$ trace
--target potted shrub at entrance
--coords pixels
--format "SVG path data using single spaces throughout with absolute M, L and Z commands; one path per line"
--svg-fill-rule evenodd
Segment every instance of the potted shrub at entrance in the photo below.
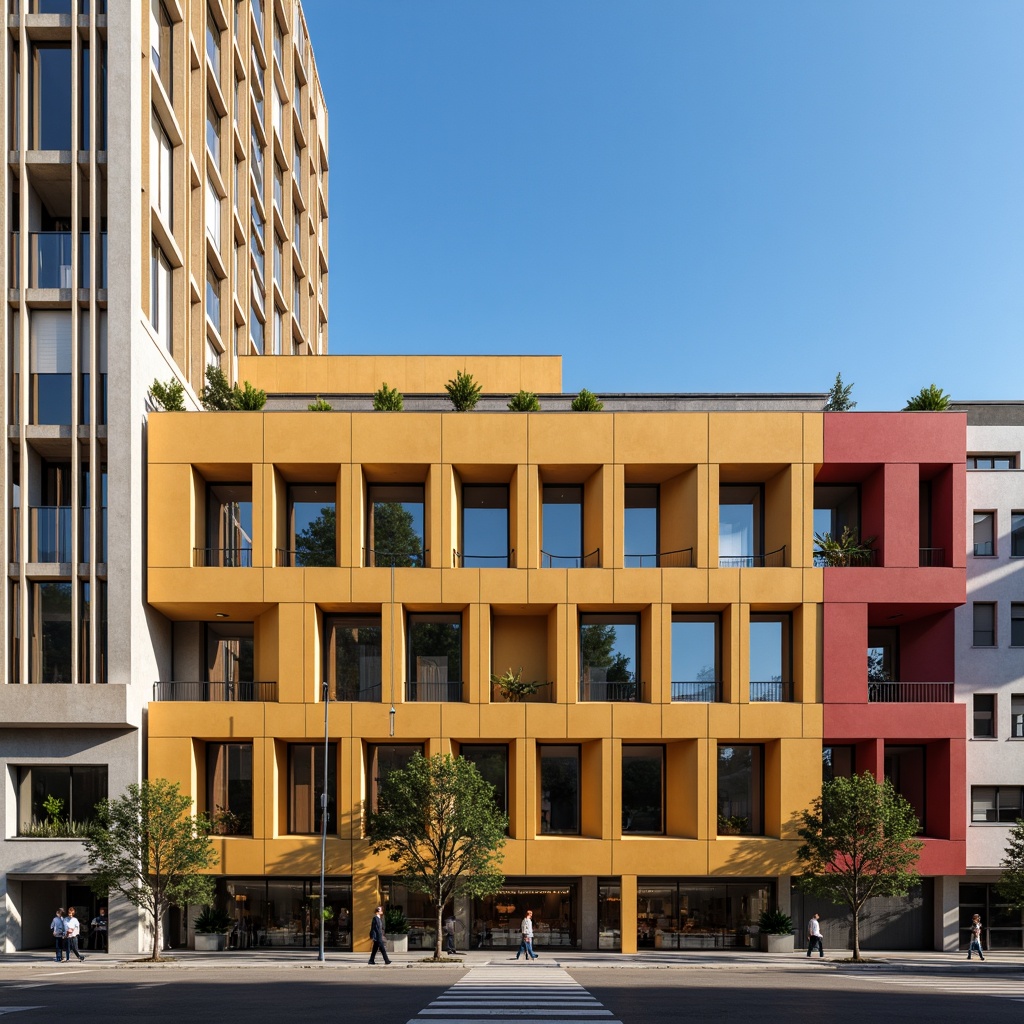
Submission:
M 385 937 L 391 947 L 391 951 L 395 953 L 403 953 L 408 952 L 408 923 L 402 911 L 396 907 L 388 906 L 385 908 L 384 919 Z
M 219 951 L 225 949 L 227 933 L 231 930 L 231 923 L 229 916 L 223 911 L 206 905 L 195 920 L 195 950 L 200 951 Z
M 792 952 L 795 947 L 793 932 L 793 923 L 790 916 L 779 910 L 762 912 L 759 921 L 759 932 L 761 936 L 761 945 L 762 951 L 771 953 Z

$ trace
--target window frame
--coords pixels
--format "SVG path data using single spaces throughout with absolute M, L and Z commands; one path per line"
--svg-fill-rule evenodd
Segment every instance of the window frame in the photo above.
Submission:
M 1024 510 L 1018 509 L 1012 509 L 1010 515 L 1010 558 L 1024 557 Z
M 379 807 L 377 803 L 379 787 L 381 780 L 379 762 L 379 751 L 386 748 L 409 751 L 405 766 L 417 753 L 425 757 L 425 744 L 421 742 L 403 742 L 399 743 L 369 743 L 366 747 L 366 807 L 375 813 Z
M 974 601 L 972 605 L 972 648 L 983 649 L 993 649 L 998 647 L 997 603 L 992 601 Z M 991 629 L 979 628 L 979 613 L 984 609 L 989 609 L 991 614 Z M 979 643 L 979 634 L 991 636 L 991 643 Z
M 645 744 L 623 743 L 621 749 L 621 775 L 620 782 L 622 822 L 621 831 L 623 835 L 664 835 L 666 831 L 666 789 L 665 785 L 667 756 L 665 744 Z M 638 761 L 643 759 L 639 754 L 629 755 L 627 751 L 654 751 L 658 752 L 659 786 L 658 827 L 650 829 L 626 828 L 626 793 L 627 789 L 626 770 L 626 763 L 628 755 Z
M 998 557 L 998 545 L 997 514 L 995 509 L 975 509 L 973 513 L 973 530 L 972 534 L 973 556 L 983 558 Z M 983 524 L 987 519 L 989 526 L 989 539 L 978 542 L 978 528 Z M 986 547 L 991 550 L 978 550 Z
M 318 781 L 322 788 L 323 766 L 317 762 L 323 760 L 325 745 L 321 742 L 288 743 L 287 754 L 287 822 L 289 835 L 321 835 L 322 831 L 320 794 L 317 789 Z M 296 765 L 296 755 L 307 751 L 312 761 L 309 783 L 312 794 L 309 800 L 309 808 L 312 814 L 312 828 L 297 828 L 296 785 L 295 771 Z M 327 789 L 327 834 L 338 834 L 338 817 L 337 812 L 338 742 L 329 742 L 328 746 L 327 759 L 328 778 Z
M 537 835 L 546 835 L 578 836 L 582 834 L 581 812 L 582 808 L 582 752 L 580 744 L 550 743 L 542 743 L 537 746 L 538 819 L 537 824 Z M 549 801 L 547 825 L 545 829 L 544 792 L 544 763 L 546 754 L 550 754 L 553 762 L 555 750 L 562 752 L 559 756 L 566 761 L 574 754 L 576 767 L 575 788 L 574 826 L 570 828 L 552 829 L 550 813 L 552 809 Z
M 1010 826 L 1019 818 L 1024 816 L 1024 785 L 972 785 L 970 798 L 971 806 L 970 824 L 984 824 L 1003 826 Z M 976 808 L 979 799 L 975 794 L 990 790 L 992 794 L 991 807 L 984 812 L 985 817 L 979 817 Z M 1017 804 L 1002 804 L 1000 800 L 1001 791 L 1013 791 L 1017 792 Z
M 997 739 L 997 718 L 998 698 L 996 693 L 973 693 L 972 698 L 972 739 Z
M 206 811 L 213 825 L 213 835 L 225 837 L 254 837 L 255 771 L 254 744 L 252 740 L 233 740 L 229 742 L 207 741 L 205 753 L 205 778 Z M 231 785 L 246 782 L 244 773 L 246 752 L 248 757 L 249 784 L 248 807 L 244 807 L 244 794 L 232 801 Z M 226 760 L 222 785 L 218 786 L 217 770 L 215 766 L 220 752 Z M 242 773 L 236 778 L 232 778 L 232 769 L 242 767 Z M 216 804 L 216 796 L 223 796 L 227 804 Z M 227 817 L 237 819 L 237 823 L 231 823 Z M 233 764 L 233 758 L 241 758 L 240 762 Z M 241 805 L 233 806 L 240 799 Z
M 765 745 L 761 744 L 719 742 L 717 746 L 716 767 L 716 815 L 718 836 L 765 836 Z M 745 816 L 723 814 L 722 774 L 721 767 L 723 753 L 725 749 L 734 750 L 748 750 L 753 752 L 751 779 L 748 788 L 747 796 L 751 805 L 752 813 L 746 817 L 750 819 L 748 831 L 729 824 L 723 832 L 723 820 L 730 823 L 736 819 Z M 731 802 L 728 809 L 732 809 Z

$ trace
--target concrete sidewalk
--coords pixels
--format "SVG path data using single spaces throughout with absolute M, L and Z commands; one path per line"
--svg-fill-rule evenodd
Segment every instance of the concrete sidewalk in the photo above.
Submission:
M 541 959 L 535 962 L 516 961 L 511 951 L 476 950 L 458 953 L 450 966 L 472 967 L 490 965 L 525 970 L 550 964 L 569 969 L 720 969 L 782 971 L 837 970 L 929 973 L 942 974 L 1024 974 L 1024 951 L 991 951 L 983 962 L 966 960 L 966 952 L 866 952 L 867 964 L 847 963 L 848 950 L 809 959 L 803 951 L 779 954 L 766 954 L 748 951 L 664 951 L 623 954 L 614 952 L 540 951 Z M 174 960 L 151 965 L 140 956 L 111 955 L 102 952 L 84 953 L 91 967 L 146 968 L 160 970 L 216 968 L 221 969 L 343 969 L 368 968 L 366 953 L 327 952 L 325 963 L 318 962 L 316 950 L 265 949 L 198 953 L 193 950 L 167 950 L 164 955 Z M 0 955 L 0 978 L 4 967 L 26 966 L 58 969 L 51 952 L 39 951 Z M 437 965 L 425 963 L 426 951 L 392 955 L 393 966 L 432 969 Z M 74 971 L 80 966 L 75 962 L 61 965 L 60 970 Z

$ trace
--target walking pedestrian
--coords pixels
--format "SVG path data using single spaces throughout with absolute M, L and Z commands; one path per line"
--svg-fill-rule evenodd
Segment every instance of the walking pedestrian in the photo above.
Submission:
M 445 951 L 452 955 L 456 954 L 456 918 L 450 914 L 444 923 L 445 941 Z
M 824 957 L 822 935 L 819 922 L 821 916 L 816 912 L 811 917 L 808 924 L 808 944 L 807 957 L 810 958 L 814 949 L 817 948 L 820 957 Z
M 100 907 L 97 916 L 92 919 L 90 923 L 90 949 L 94 950 L 101 949 L 107 951 L 107 936 L 108 928 L 107 911 L 106 907 Z
M 67 952 L 67 948 L 65 914 L 64 908 L 58 908 L 56 912 L 55 916 L 51 922 L 51 932 L 55 939 L 56 962 L 61 963 Z
M 518 960 L 521 954 L 525 952 L 527 960 L 537 959 L 538 955 L 533 951 L 533 933 L 532 910 L 527 910 L 521 924 L 521 943 L 516 955 L 515 959 Z
M 383 922 L 383 906 L 377 906 L 370 930 L 369 937 L 372 941 L 371 955 L 368 961 L 369 965 L 375 965 L 375 960 L 378 950 L 382 955 L 384 964 L 387 965 L 391 963 L 386 949 Z
M 85 958 L 79 950 L 80 923 L 76 916 L 76 908 L 72 906 L 68 908 L 68 915 L 66 919 L 66 930 L 67 938 L 66 959 L 70 961 L 70 954 L 73 952 L 79 962 L 84 962 Z
M 983 954 L 981 941 L 982 935 L 982 924 L 980 915 L 976 913 L 973 917 L 970 929 L 970 941 L 967 959 L 971 961 L 973 952 L 977 952 L 979 959 L 983 962 L 985 958 Z

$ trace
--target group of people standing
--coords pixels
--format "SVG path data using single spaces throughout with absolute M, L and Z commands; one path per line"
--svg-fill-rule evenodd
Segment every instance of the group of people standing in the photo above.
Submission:
M 81 924 L 76 914 L 76 908 L 72 906 L 66 910 L 58 908 L 51 924 L 51 932 L 55 940 L 55 959 L 57 963 L 70 961 L 72 952 L 80 962 L 86 960 L 79 948 L 79 939 L 81 931 Z M 107 937 L 107 927 L 106 908 L 101 908 L 90 924 L 90 933 L 93 949 L 106 949 Z

